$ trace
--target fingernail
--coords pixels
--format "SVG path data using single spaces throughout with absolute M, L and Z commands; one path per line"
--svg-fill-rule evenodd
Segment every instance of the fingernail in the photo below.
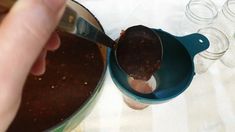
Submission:
M 61 44 L 60 39 L 57 33 L 53 33 L 50 38 L 46 45 L 46 49 L 50 51 L 54 51 L 57 50 L 60 46 L 60 42 Z
M 46 68 L 46 59 L 47 51 L 44 49 L 39 56 L 37 60 L 33 66 L 31 70 L 31 73 L 34 75 L 39 76 L 45 73 L 46 69 L 45 66 Z
M 43 0 L 47 7 L 49 7 L 52 11 L 56 12 L 60 10 L 65 4 L 67 0 Z

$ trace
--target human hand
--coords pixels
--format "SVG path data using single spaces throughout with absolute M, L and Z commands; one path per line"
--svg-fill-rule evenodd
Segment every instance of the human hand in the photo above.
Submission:
M 43 74 L 45 71 L 45 59 L 47 50 L 54 50 L 58 48 L 60 41 L 58 35 L 54 31 L 63 13 L 65 6 L 65 0 L 18 0 L 18 1 L 11 10 L 4 18 L 0 24 L 0 107 L 0 119 L 1 117 L 0 126 L 0 131 L 5 131 L 14 117 L 18 109 L 20 103 L 22 90 L 25 81 L 30 71 L 34 74 L 37 75 Z

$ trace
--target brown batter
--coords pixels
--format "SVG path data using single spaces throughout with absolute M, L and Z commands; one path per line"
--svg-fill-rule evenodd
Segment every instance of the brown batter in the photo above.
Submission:
M 82 104 L 90 97 L 94 90 L 101 76 L 104 69 L 104 65 L 101 54 L 99 50 L 97 45 L 82 39 L 78 39 L 74 37 L 66 35 L 63 35 L 62 40 L 62 44 L 60 48 L 55 52 L 48 54 L 47 69 L 46 73 L 42 77 L 29 76 L 24 88 L 22 100 L 19 111 L 15 119 L 7 131 L 12 132 L 33 132 L 42 131 L 52 127 L 56 125 L 64 120 L 70 116 L 75 112 L 78 111 Z
M 127 74 L 135 79 L 144 80 L 146 81 L 149 80 L 153 73 L 160 68 L 160 64 L 162 56 L 162 48 L 160 38 L 150 29 L 146 27 L 140 25 L 138 26 L 134 26 L 129 28 L 121 34 L 121 36 L 118 42 L 117 55 L 117 59 L 119 64 L 124 70 Z

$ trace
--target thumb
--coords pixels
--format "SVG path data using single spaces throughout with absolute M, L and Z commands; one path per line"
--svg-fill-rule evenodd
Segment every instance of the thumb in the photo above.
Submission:
M 18 1 L 11 10 L 5 17 L 0 25 L 0 103 L 1 107 L 0 112 L 0 116 L 5 121 L 0 123 L 0 131 L 6 127 L 10 122 L 13 118 L 18 108 L 21 96 L 22 88 L 25 80 L 34 62 L 40 53 L 57 25 L 59 20 L 63 13 L 65 6 L 65 0 L 18 0 Z
M 12 9 L 2 22 L 0 26 L 0 52 L 2 56 L 0 56 L 0 66 L 5 65 L 6 70 L 4 70 L 8 75 L 11 80 L 16 79 L 15 81 L 24 80 L 21 75 L 27 76 L 28 72 L 49 38 L 57 25 L 63 13 L 65 5 L 65 0 L 19 0 Z M 17 78 L 16 74 L 20 76 Z M 1 75 L 6 75 L 5 73 Z

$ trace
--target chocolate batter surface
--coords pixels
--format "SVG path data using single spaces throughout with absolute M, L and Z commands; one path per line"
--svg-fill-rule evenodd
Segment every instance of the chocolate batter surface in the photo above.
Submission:
M 27 80 L 23 91 L 23 95 L 21 104 L 17 115 L 10 127 L 9 126 L 8 132 L 39 132 L 50 128 L 56 125 L 64 120 L 70 116 L 77 111 L 92 94 L 95 89 L 97 84 L 101 77 L 104 69 L 104 65 L 101 54 L 98 48 L 98 46 L 92 43 L 85 40 L 76 38 L 68 35 L 61 35 L 62 43 L 60 48 L 56 52 L 48 53 L 47 60 L 47 68 L 46 72 L 43 76 L 37 77 L 30 75 Z

